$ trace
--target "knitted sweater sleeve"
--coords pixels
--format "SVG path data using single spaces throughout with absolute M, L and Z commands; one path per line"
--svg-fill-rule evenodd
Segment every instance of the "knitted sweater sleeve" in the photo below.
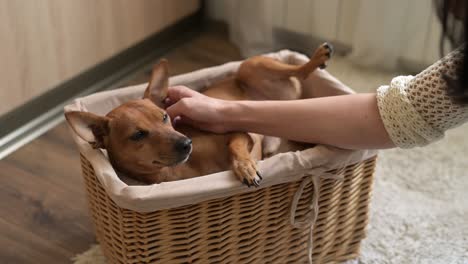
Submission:
M 456 50 L 415 76 L 400 76 L 395 78 L 391 81 L 390 85 L 382 86 L 377 89 L 377 99 L 380 115 L 387 131 L 391 139 L 397 147 L 404 148 L 409 148 L 419 146 L 423 146 L 443 138 L 445 131 L 460 125 L 468 120 L 468 105 L 461 105 L 453 102 L 447 94 L 447 85 L 443 77 L 444 73 L 451 77 L 455 77 L 456 68 L 462 62 L 463 54 L 458 50 Z

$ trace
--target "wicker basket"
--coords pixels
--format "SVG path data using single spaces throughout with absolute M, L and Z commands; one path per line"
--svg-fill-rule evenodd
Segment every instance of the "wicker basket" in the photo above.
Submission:
M 105 255 L 111 263 L 307 263 L 307 243 L 310 226 L 299 229 L 294 228 L 290 225 L 289 218 L 291 200 L 301 181 L 276 185 L 255 191 L 220 199 L 216 199 L 192 205 L 146 213 L 142 213 L 122 208 L 114 203 L 95 176 L 93 168 L 82 154 L 81 160 L 90 209 L 98 240 L 101 244 Z M 360 242 L 365 237 L 375 162 L 375 157 L 347 167 L 343 170 L 344 180 L 339 181 L 332 179 L 324 180 L 320 186 L 319 213 L 313 232 L 314 241 L 313 256 L 314 263 L 338 263 L 345 260 L 356 258 L 359 254 Z M 296 217 L 309 215 L 308 201 L 313 194 L 312 183 L 305 187 L 304 194 L 298 204 Z
M 186 180 L 149 186 L 130 186 L 116 174 L 103 152 L 91 148 L 88 143 L 72 133 L 81 153 L 81 164 L 86 187 L 89 206 L 97 237 L 110 263 L 308 263 L 312 254 L 314 263 L 336 263 L 358 257 L 361 240 L 365 237 L 376 152 L 368 151 L 342 151 L 321 145 L 304 151 L 279 154 L 258 163 L 264 179 L 259 189 L 247 188 L 237 181 L 230 171 Z M 119 90 L 105 92 L 80 99 L 66 107 L 65 111 L 79 110 L 103 114 L 124 101 L 141 96 L 146 85 L 140 85 Z M 171 78 L 171 84 L 190 84 L 192 88 L 199 89 L 235 71 L 240 62 L 235 62 Z M 288 50 L 268 55 L 289 63 L 304 63 L 308 58 Z

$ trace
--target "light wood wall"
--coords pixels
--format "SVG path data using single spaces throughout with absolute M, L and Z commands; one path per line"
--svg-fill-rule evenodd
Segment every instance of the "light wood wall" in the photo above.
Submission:
M 199 4 L 199 0 L 65 0 L 42 0 L 38 1 L 16 0 L 0 0 L 0 115 L 29 100 L 90 67 L 159 31 L 180 19 L 196 11 Z

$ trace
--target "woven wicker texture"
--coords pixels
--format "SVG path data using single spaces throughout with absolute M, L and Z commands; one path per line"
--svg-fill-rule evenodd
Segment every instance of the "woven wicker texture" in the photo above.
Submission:
M 98 239 L 110 263 L 308 263 L 307 242 L 310 226 L 302 228 L 293 228 L 289 221 L 291 201 L 301 181 L 277 185 L 265 188 L 254 189 L 250 192 L 181 207 L 147 213 L 141 213 L 121 208 L 112 201 L 96 178 L 93 168 L 85 157 L 81 155 L 81 160 L 90 210 Z M 365 236 L 375 161 L 375 157 L 368 160 L 346 167 L 344 171 L 344 180 L 324 179 L 320 187 L 319 213 L 314 229 L 313 257 L 314 263 L 334 263 L 358 257 L 360 242 Z M 305 189 L 297 207 L 296 218 L 301 219 L 310 214 L 309 205 L 313 190 L 312 182 Z

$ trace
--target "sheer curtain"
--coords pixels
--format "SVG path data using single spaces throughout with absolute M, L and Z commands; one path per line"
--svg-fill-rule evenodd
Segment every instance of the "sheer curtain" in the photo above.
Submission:
M 239 0 L 220 0 L 226 2 L 229 11 L 227 14 L 227 20 L 230 28 L 230 37 L 232 41 L 238 45 L 242 52 L 243 56 L 247 57 L 273 50 L 274 45 L 273 32 L 273 6 L 270 4 L 271 0 L 255 0 L 251 1 Z
M 284 0 L 208 0 L 208 14 L 215 19 L 227 21 L 230 28 L 230 37 L 240 48 L 244 56 L 249 56 L 274 49 L 276 40 L 274 32 L 278 29 L 283 29 L 312 37 L 320 40 L 334 42 L 350 48 L 351 53 L 347 56 L 358 64 L 379 68 L 394 69 L 405 63 L 407 67 L 419 70 L 438 59 L 438 48 L 440 32 L 440 28 L 432 6 L 433 1 L 427 0 L 388 0 L 296 0 L 292 1 Z

